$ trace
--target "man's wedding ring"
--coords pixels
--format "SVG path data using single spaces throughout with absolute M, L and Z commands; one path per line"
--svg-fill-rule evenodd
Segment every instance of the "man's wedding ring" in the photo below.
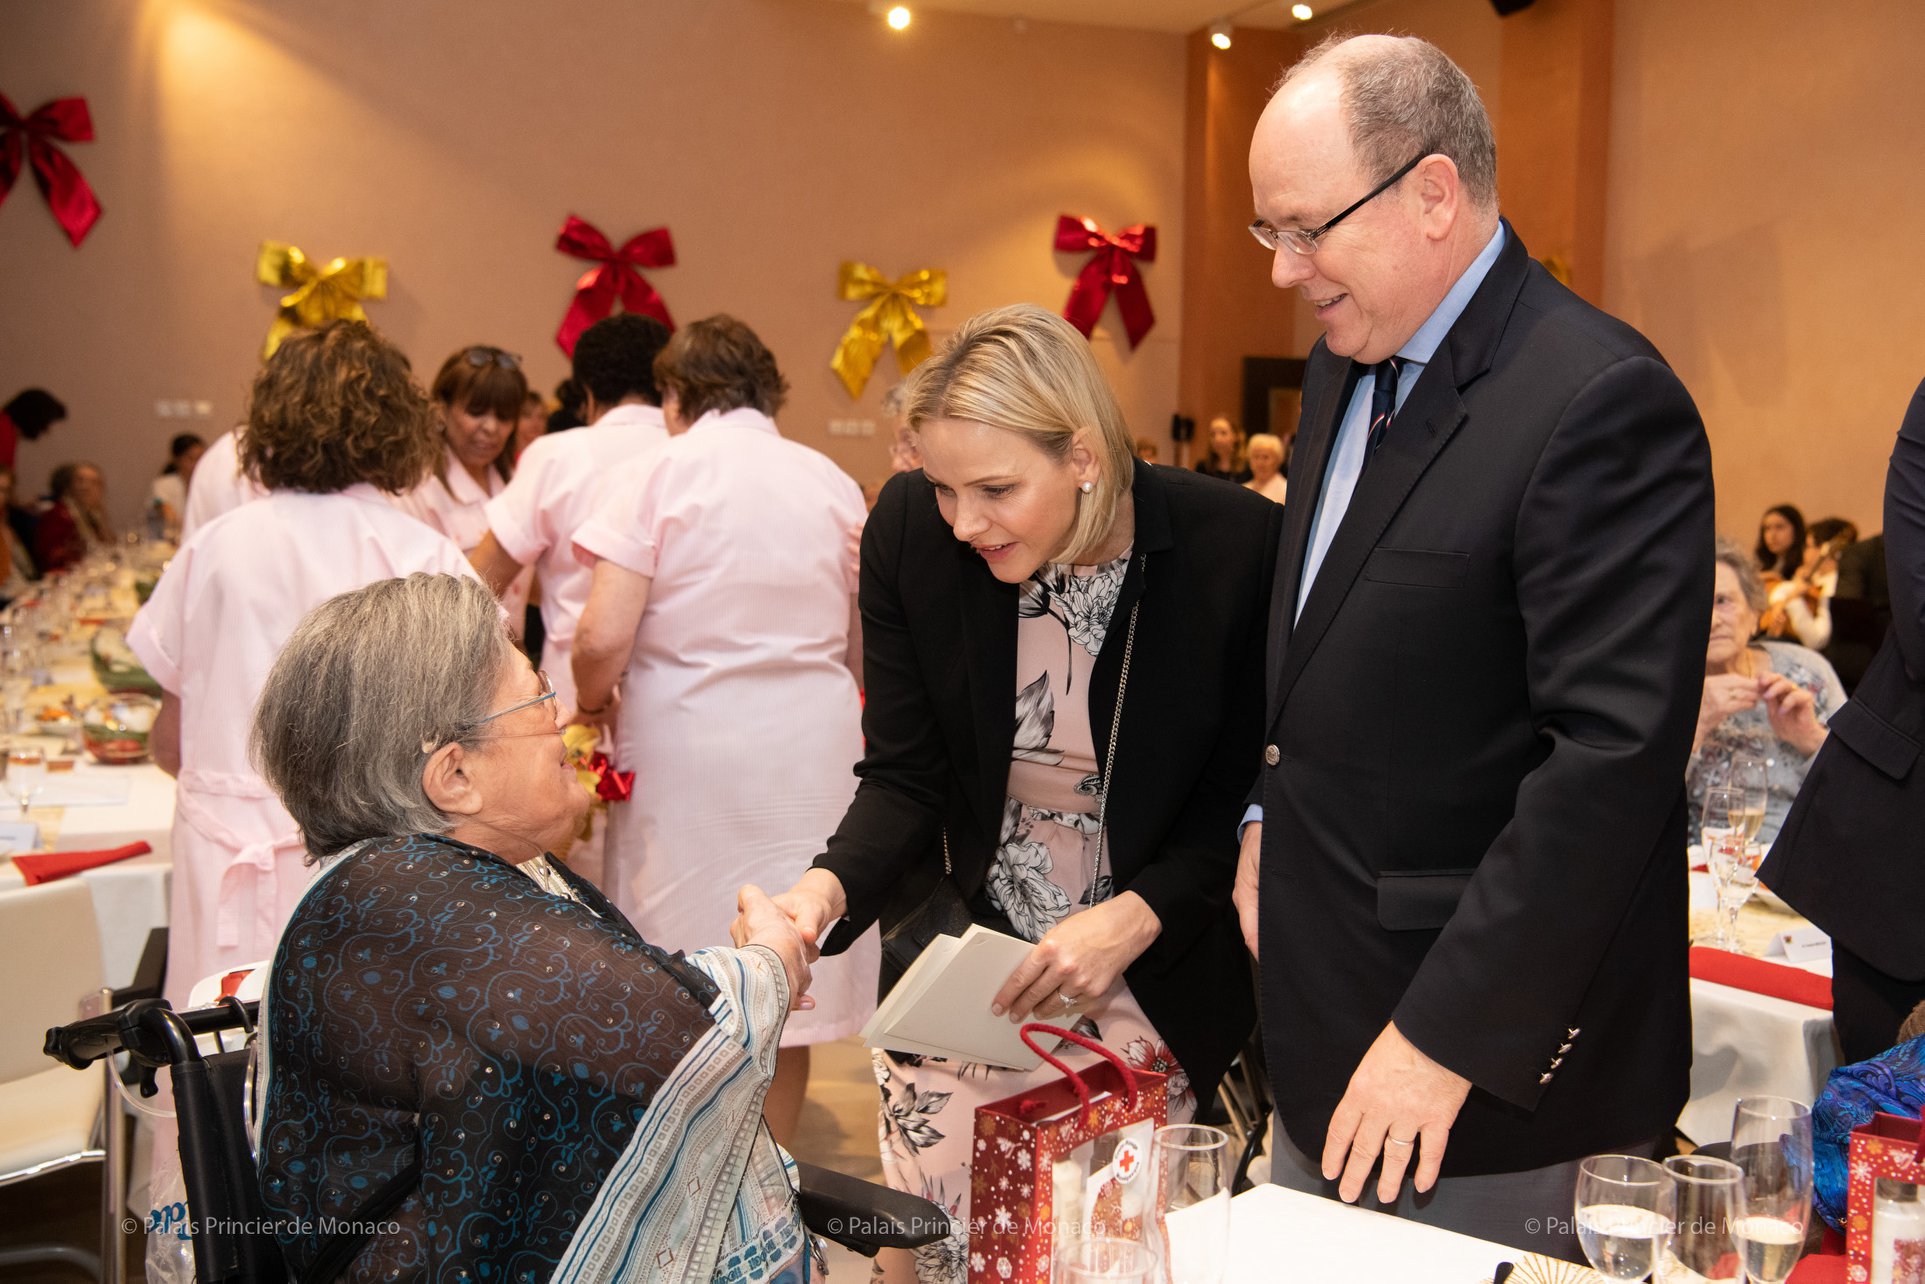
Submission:
M 1415 1139 L 1402 1139 L 1386 1136 L 1386 1143 L 1389 1144 L 1403 1146 L 1411 1146 Z

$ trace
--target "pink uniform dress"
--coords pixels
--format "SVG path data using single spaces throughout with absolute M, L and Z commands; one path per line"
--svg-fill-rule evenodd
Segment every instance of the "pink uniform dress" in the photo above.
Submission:
M 180 1008 L 196 979 L 268 957 L 310 877 L 298 827 L 248 761 L 247 745 L 259 693 L 285 641 L 306 613 L 326 599 L 374 581 L 419 571 L 473 575 L 467 561 L 448 538 L 395 510 L 373 486 L 358 484 L 334 495 L 277 491 L 211 521 L 184 542 L 129 630 L 128 643 L 163 689 L 179 697 L 181 757 L 174 822 L 167 997 Z
M 268 492 L 242 471 L 238 455 L 239 428 L 222 434 L 209 444 L 194 472 L 183 508 L 181 536 L 183 541 L 208 521 L 244 504 L 265 496 Z
M 396 508 L 417 518 L 452 540 L 464 555 L 476 549 L 490 529 L 484 508 L 491 497 L 501 494 L 509 484 L 492 466 L 486 471 L 487 489 L 481 488 L 449 447 L 440 476 L 431 473 L 413 489 L 403 494 L 389 496 L 389 502 Z M 534 575 L 533 567 L 525 567 L 500 598 L 512 631 L 518 638 L 522 630 L 524 612 Z
M 858 689 L 846 663 L 855 575 L 848 548 L 866 513 L 858 486 L 825 455 L 781 437 L 768 416 L 746 409 L 707 415 L 627 472 L 596 515 L 576 536 L 577 548 L 652 580 L 622 689 L 616 741 L 619 767 L 636 772 L 632 800 L 611 806 L 603 888 L 653 945 L 688 951 L 726 941 L 740 884 L 755 883 L 770 893 L 790 887 L 822 850 L 853 797 L 861 740 Z M 818 961 L 813 970 L 814 1010 L 790 1013 L 781 1044 L 798 1047 L 858 1032 L 874 1007 L 880 948 L 872 931 L 843 955 Z
M 1016 723 L 1001 839 L 985 883 L 989 898 L 1024 939 L 1038 942 L 1053 926 L 1113 894 L 1106 852 L 1097 868 L 1099 754 L 1093 742 L 1087 697 L 1096 656 L 1102 647 L 1130 554 L 1096 567 L 1047 565 L 1023 585 L 1018 610 Z M 1028 1073 L 877 1050 L 872 1056 L 882 1099 L 879 1126 L 880 1154 L 889 1186 L 936 1202 L 954 1218 L 951 1236 L 916 1251 L 916 1278 L 924 1284 L 962 1284 L 968 1275 L 967 1230 L 971 1223 L 969 1159 L 976 1107 L 1061 1078 L 1047 1063 Z M 1085 1003 L 1073 1029 L 1105 1044 L 1133 1066 L 1169 1075 L 1169 1123 L 1189 1122 L 1196 1105 L 1187 1077 L 1120 977 L 1106 994 Z M 1057 1055 L 1080 1070 L 1098 1059 L 1075 1045 L 1062 1042 Z M 999 1211 L 979 1208 L 972 1215 L 978 1223 Z M 1038 1011 L 1030 1019 L 1051 1022 L 1049 1011 Z
M 592 581 L 592 568 L 575 555 L 572 536 L 591 518 L 611 476 L 669 439 L 660 408 L 626 403 L 612 408 L 592 425 L 541 437 L 522 453 L 510 483 L 483 506 L 486 523 L 504 552 L 525 567 L 533 564 L 541 585 L 541 610 L 545 636 L 542 662 L 568 718 L 576 707 L 571 646 Z

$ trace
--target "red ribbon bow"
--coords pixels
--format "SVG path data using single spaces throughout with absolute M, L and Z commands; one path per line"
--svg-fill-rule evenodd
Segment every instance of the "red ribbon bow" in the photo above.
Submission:
M 1154 314 L 1136 260 L 1155 261 L 1156 227 L 1138 223 L 1114 235 L 1105 234 L 1094 219 L 1061 215 L 1056 232 L 1055 249 L 1060 252 L 1096 251 L 1078 276 L 1062 314 L 1087 337 L 1091 335 L 1108 298 L 1114 292 L 1132 350 L 1154 325 Z
M 30 158 L 36 180 L 52 212 L 73 245 L 78 247 L 99 217 L 102 209 L 89 183 L 54 141 L 87 142 L 95 138 L 85 98 L 75 97 L 50 101 L 23 119 L 6 96 L 0 94 L 0 203 L 4 201 L 18 176 L 24 158 Z
M 642 276 L 637 268 L 673 266 L 676 261 L 670 233 L 664 226 L 635 235 L 616 250 L 598 228 L 571 213 L 557 236 L 556 248 L 566 254 L 600 264 L 578 279 L 574 300 L 555 337 L 563 352 L 570 356 L 583 330 L 611 314 L 618 295 L 626 311 L 654 316 L 671 329 L 675 326 L 659 293 Z
M 582 767 L 597 777 L 596 792 L 599 798 L 607 802 L 627 802 L 631 797 L 635 775 L 634 771 L 617 771 L 605 753 L 596 750 L 586 760 Z

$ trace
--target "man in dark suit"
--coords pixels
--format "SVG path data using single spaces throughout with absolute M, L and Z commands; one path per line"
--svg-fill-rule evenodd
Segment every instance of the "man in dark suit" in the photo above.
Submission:
M 1700 696 L 1711 601 L 1713 521 L 1708 443 L 1689 395 L 1648 342 L 1557 284 L 1498 215 L 1491 127 L 1473 85 L 1441 52 L 1419 40 L 1372 36 L 1322 45 L 1291 71 L 1261 117 L 1250 152 L 1258 239 L 1273 249 L 1274 283 L 1301 291 L 1326 329 L 1308 359 L 1297 461 L 1272 600 L 1266 746 L 1244 838 L 1236 898 L 1248 944 L 1259 955 L 1265 1044 L 1282 1127 L 1272 1180 L 1356 1200 L 1382 1156 L 1377 1196 L 1396 1211 L 1504 1242 L 1568 1252 L 1575 1161 L 1589 1152 L 1655 1145 L 1686 1099 L 1689 1058 L 1684 773 Z
M 1851 697 L 1828 720 L 1829 735 L 1813 762 L 1760 875 L 1762 881 L 1833 936 L 1834 1016 L 1846 1060 L 1862 1061 L 1895 1044 L 1900 1023 L 1925 996 L 1925 932 L 1920 931 L 1920 906 L 1925 904 L 1925 862 L 1919 859 L 1920 835 L 1925 829 L 1925 772 L 1916 764 L 1925 735 L 1925 384 L 1912 398 L 1890 459 L 1884 501 L 1884 535 L 1892 630 Z

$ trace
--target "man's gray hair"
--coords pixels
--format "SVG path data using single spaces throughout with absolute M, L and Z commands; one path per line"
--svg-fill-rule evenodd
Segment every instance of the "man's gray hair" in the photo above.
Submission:
M 1472 80 L 1436 46 L 1414 36 L 1369 41 L 1357 48 L 1345 48 L 1353 37 L 1331 36 L 1318 44 L 1284 74 L 1279 89 L 1327 61 L 1337 70 L 1352 147 L 1369 173 L 1384 179 L 1416 155 L 1441 154 L 1453 160 L 1470 203 L 1481 210 L 1497 209 L 1496 150 L 1488 113 Z
M 257 707 L 251 745 L 253 762 L 301 828 L 311 860 L 333 854 L 362 839 L 448 831 L 454 820 L 430 803 L 422 787 L 422 770 L 434 748 L 473 737 L 515 652 L 491 590 L 474 578 L 417 573 L 402 579 L 382 580 L 327 600 L 308 614 L 290 637 L 270 672 Z
M 1741 593 L 1749 609 L 1755 614 L 1763 614 L 1768 604 L 1768 596 L 1754 555 L 1729 537 L 1718 535 L 1714 555 L 1717 563 L 1727 566 L 1732 570 L 1739 583 Z

